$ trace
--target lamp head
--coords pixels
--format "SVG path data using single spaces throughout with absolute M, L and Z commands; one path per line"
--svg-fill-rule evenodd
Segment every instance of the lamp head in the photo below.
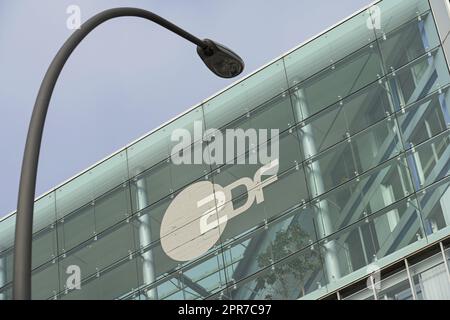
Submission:
M 203 47 L 197 46 L 197 52 L 202 60 L 211 71 L 218 76 L 224 78 L 232 78 L 238 75 L 243 71 L 244 67 L 244 63 L 242 59 L 235 53 L 226 47 L 218 43 L 208 39 L 203 40 L 206 46 L 202 48 Z

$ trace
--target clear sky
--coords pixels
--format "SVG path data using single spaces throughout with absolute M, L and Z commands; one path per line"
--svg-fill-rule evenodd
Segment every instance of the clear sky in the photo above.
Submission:
M 194 46 L 158 26 L 139 18 L 119 18 L 105 23 L 89 35 L 74 52 L 64 68 L 53 94 L 45 128 L 39 166 L 37 195 L 41 194 L 216 92 L 236 80 L 226 80 L 215 77 L 198 58 Z M 215 39 L 233 49 L 245 60 L 246 66 L 243 76 L 351 14 L 373 0 L 158 0 L 122 1 L 112 0 L 0 0 L 0 217 L 14 210 L 16 206 L 20 168 L 27 129 L 38 88 L 50 62 L 59 48 L 72 32 L 66 25 L 68 5 L 80 6 L 82 21 L 105 9 L 118 6 L 134 6 L 150 10 L 172 21 L 201 38 Z

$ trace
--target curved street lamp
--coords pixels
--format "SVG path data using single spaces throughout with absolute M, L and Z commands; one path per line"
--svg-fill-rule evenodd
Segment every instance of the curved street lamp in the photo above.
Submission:
M 243 71 L 244 64 L 241 58 L 229 49 L 209 39 L 201 40 L 165 19 L 151 12 L 141 9 L 124 7 L 106 10 L 94 16 L 87 21 L 67 39 L 54 58 L 49 67 L 41 84 L 35 103 L 28 131 L 21 171 L 15 232 L 14 262 L 13 277 L 13 299 L 18 300 L 31 300 L 31 275 L 33 212 L 38 161 L 42 136 L 46 115 L 53 90 L 60 73 L 65 63 L 78 44 L 96 27 L 102 23 L 113 18 L 127 16 L 139 17 L 152 21 L 197 45 L 197 51 L 200 57 L 209 69 L 219 77 L 230 78 L 237 76 Z

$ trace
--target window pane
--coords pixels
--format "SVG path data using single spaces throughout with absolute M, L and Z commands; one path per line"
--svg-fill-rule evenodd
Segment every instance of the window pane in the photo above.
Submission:
M 409 166 L 415 183 L 416 191 L 431 184 L 449 175 L 450 149 L 450 131 L 446 131 L 414 148 L 408 153 Z
M 294 86 L 349 55 L 354 52 L 367 45 L 375 39 L 375 35 L 374 31 L 367 27 L 367 22 L 370 17 L 368 11 L 364 11 L 335 27 L 319 37 L 295 50 L 284 58 L 289 84 L 289 86 Z
M 320 238 L 327 236 L 340 230 L 364 218 L 385 208 L 393 205 L 398 201 L 403 199 L 412 193 L 413 189 L 411 184 L 405 159 L 401 158 L 400 160 L 394 159 L 339 187 L 324 195 L 317 199 L 319 208 L 318 219 L 318 231 Z M 395 214 L 393 214 L 391 229 L 395 226 L 396 221 Z
M 420 18 L 416 17 L 412 20 L 402 25 L 398 28 L 387 34 L 383 35 L 379 41 L 385 65 L 388 71 L 396 69 L 404 65 L 434 48 L 440 44 L 436 29 L 431 12 L 429 11 L 420 16 Z
M 293 115 L 291 101 L 287 92 L 283 92 L 282 94 L 275 97 L 255 108 L 250 110 L 226 125 L 222 127 L 222 133 L 226 139 L 225 129 L 236 129 L 238 128 L 246 130 L 251 128 L 256 130 L 261 129 L 277 129 L 282 132 L 294 124 L 295 121 Z
M 408 148 L 415 146 L 435 136 L 444 131 L 448 128 L 447 119 L 450 112 L 449 106 L 450 102 L 449 88 L 447 86 L 444 90 L 435 92 L 423 99 L 402 110 L 402 112 L 397 115 L 399 125 L 405 146 Z
M 119 262 L 112 267 L 105 271 L 89 278 L 82 282 L 80 290 L 72 290 L 62 293 L 59 297 L 59 299 L 68 300 L 100 300 L 115 299 L 132 291 L 137 288 L 136 259 L 129 260 L 128 258 Z
M 276 262 L 309 246 L 316 241 L 314 216 L 315 212 L 314 207 L 306 206 L 294 210 L 268 223 L 260 223 L 258 228 L 248 233 L 229 241 L 224 242 L 224 256 L 227 267 L 227 278 L 231 281 L 238 281 Z
M 205 120 L 207 129 L 219 129 L 255 108 L 288 89 L 284 67 L 282 60 L 278 60 L 270 65 L 247 78 L 209 100 L 205 102 L 204 107 Z
M 55 219 L 56 221 L 55 202 L 55 193 L 53 191 L 47 195 L 40 198 L 39 200 L 35 201 L 34 208 L 33 231 L 32 256 L 32 265 L 33 269 L 41 265 L 46 262 L 53 260 L 57 255 L 57 236 Z M 14 233 L 14 229 L 8 231 Z
M 399 154 L 402 150 L 401 138 L 398 133 L 395 117 L 388 117 L 387 119 L 383 120 L 350 138 L 351 140 L 352 151 L 357 165 L 357 172 L 361 173 L 365 172 L 383 162 L 390 159 Z
M 132 180 L 131 187 L 132 207 L 134 213 L 164 198 L 199 179 L 210 171 L 210 166 L 202 162 L 199 164 L 176 164 L 169 158 L 163 161 L 141 173 Z M 200 145 L 204 143 L 200 141 L 190 146 L 189 149 L 194 148 L 201 148 Z
M 287 300 L 300 298 L 312 292 L 325 285 L 325 281 L 320 254 L 317 245 L 307 248 L 289 257 L 238 283 L 230 289 L 231 298 L 235 300 L 258 300 Z
M 74 265 L 80 268 L 82 280 L 100 271 L 117 261 L 127 256 L 134 251 L 133 232 L 131 225 L 125 222 L 87 241 L 63 255 L 59 262 L 61 270 L 61 283 L 65 285 L 67 277 L 66 271 L 68 267 Z
M 303 82 L 295 86 L 292 93 L 293 97 L 293 105 L 298 119 L 304 119 L 341 100 L 362 88 L 382 77 L 381 61 L 376 43 L 367 46 L 348 56 L 344 59 L 335 63 L 331 66 Z M 338 87 L 335 83 L 339 83 Z
M 450 80 L 448 70 L 442 50 L 441 48 L 435 49 L 389 75 L 388 78 L 390 84 L 394 102 L 398 108 L 407 106 L 423 98 L 432 92 L 448 84 Z
M 315 155 L 341 141 L 345 140 L 350 136 L 357 133 L 375 123 L 386 117 L 391 108 L 386 89 L 384 83 L 375 82 L 340 102 L 335 104 L 304 121 L 304 126 L 300 127 L 298 136 L 302 137 L 301 143 L 306 144 L 313 142 L 314 146 L 305 147 L 310 152 L 307 157 Z
M 376 261 L 378 265 L 382 265 L 385 258 L 392 254 L 399 254 L 400 250 L 419 240 L 424 238 L 419 215 L 417 202 L 413 197 L 399 202 L 364 219 L 333 235 L 325 240 L 320 244 L 329 282 L 333 282 L 347 275 L 346 281 L 352 281 L 351 274 L 358 270 L 367 266 Z
M 32 280 L 31 287 L 32 287 L 31 294 L 33 300 L 42 300 L 52 298 L 58 293 L 60 287 L 59 278 L 59 271 L 58 264 L 50 262 L 43 266 L 33 271 L 31 282 Z
M 171 137 L 174 130 L 179 129 L 185 130 L 189 133 L 192 143 L 201 138 L 194 134 L 194 125 L 198 124 L 202 130 L 204 127 L 203 114 L 202 107 L 197 107 L 165 126 L 161 128 L 135 143 L 127 148 L 127 152 L 129 176 L 133 177 L 152 167 L 157 165 L 161 162 L 166 160 L 172 154 L 172 148 L 180 141 L 172 141 Z
M 6 218 L 0 222 L 0 268 L 2 271 L 0 274 L 0 289 L 6 285 L 12 281 L 13 267 L 13 256 L 14 235 L 16 215 L 15 214 Z M 0 293 L 0 298 L 2 297 Z M 6 294 L 8 294 L 6 290 Z
M 345 141 L 333 147 L 316 156 L 311 159 L 306 161 L 305 171 L 307 175 L 307 179 L 312 198 L 318 196 L 345 182 L 350 180 L 357 175 L 357 167 L 352 152 L 351 142 Z
M 372 18 L 380 22 L 380 30 L 376 29 L 378 37 L 390 32 L 407 22 L 430 9 L 428 1 L 419 0 L 399 1 L 394 0 L 390 1 L 381 1 L 376 4 L 371 11 Z
M 95 228 L 94 205 L 88 204 L 66 216 L 58 221 L 58 245 L 59 253 L 64 253 L 85 241 L 95 236 Z
M 144 300 L 148 299 L 149 296 L 157 294 L 159 300 L 198 300 L 203 299 L 211 293 L 202 286 L 195 283 L 188 277 L 181 273 L 176 273 L 172 274 L 158 282 L 141 289 L 139 299 Z M 205 281 L 204 279 L 199 281 Z M 221 282 L 217 282 L 218 285 Z
M 125 151 L 122 151 L 68 182 L 56 190 L 56 209 L 58 218 L 62 218 L 83 206 L 90 203 L 110 190 L 120 185 L 128 180 L 127 161 Z
M 96 233 L 100 233 L 119 222 L 127 218 L 131 213 L 131 205 L 129 184 L 126 182 L 110 191 L 101 197 L 96 199 L 94 203 L 94 207 L 95 225 Z
M 425 229 L 428 235 L 445 232 L 450 229 L 450 178 L 447 178 L 421 191 L 419 195 L 419 201 L 424 222 Z
M 349 133 L 354 134 L 375 123 L 394 111 L 390 98 L 386 81 L 383 79 L 372 84 L 362 89 L 354 94 L 343 100 L 344 107 L 343 108 Z
M 225 228 L 222 233 L 221 238 L 225 242 L 243 233 L 266 220 L 269 221 L 282 214 L 307 201 L 309 196 L 306 187 L 304 173 L 300 166 L 297 171 L 296 167 L 275 178 L 268 178 L 272 181 L 270 184 L 257 186 L 249 191 L 243 191 L 238 195 L 233 195 L 232 201 L 225 203 L 223 213 L 228 212 L 230 216 L 242 208 L 246 210 L 229 219 Z M 278 200 L 283 198 L 283 202 Z

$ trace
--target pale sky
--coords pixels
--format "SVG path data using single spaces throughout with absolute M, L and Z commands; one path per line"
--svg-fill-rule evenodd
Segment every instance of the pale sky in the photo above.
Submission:
M 41 152 L 37 185 L 37 196 L 58 184 L 235 81 L 217 78 L 205 67 L 196 54 L 195 46 L 156 25 L 139 18 L 121 18 L 106 22 L 89 35 L 74 52 L 64 68 L 54 91 L 46 123 Z M 120 6 L 135 6 L 155 12 L 201 38 L 215 39 L 236 51 L 245 60 L 246 68 L 242 77 L 358 10 L 373 0 L 173 0 L 169 1 L 69 0 L 0 0 L 0 217 L 14 210 L 16 206 L 20 168 L 29 120 L 40 83 L 55 53 L 73 31 L 66 28 L 67 8 L 71 4 L 80 6 L 82 21 L 105 9 Z

